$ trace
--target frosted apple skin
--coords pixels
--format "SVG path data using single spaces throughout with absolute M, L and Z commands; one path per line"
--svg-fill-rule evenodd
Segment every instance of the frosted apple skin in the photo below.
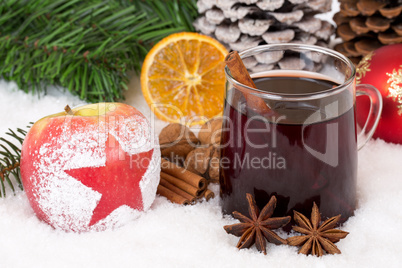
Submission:
M 46 117 L 36 122 L 29 131 L 22 146 L 21 165 L 21 172 L 22 182 L 30 204 L 38 218 L 57 229 L 80 232 L 94 230 L 100 231 L 122 225 L 136 218 L 150 207 L 155 198 L 160 174 L 160 153 L 157 136 L 153 132 L 147 119 L 135 108 L 125 104 L 117 103 L 101 103 L 84 106 L 72 110 L 76 115 L 68 115 L 64 112 L 51 116 Z M 105 165 L 107 154 L 109 163 L 117 161 L 126 154 L 133 155 L 153 150 L 151 159 L 142 162 L 150 163 L 139 184 L 141 195 L 142 209 L 134 209 L 124 205 L 115 210 L 103 220 L 93 226 L 89 225 L 93 212 L 103 195 L 84 185 L 78 180 L 64 172 L 68 170 L 89 167 L 100 167 Z M 125 169 L 116 171 L 121 172 L 112 178 L 118 183 L 119 174 L 127 173 L 141 163 L 141 159 L 134 158 L 128 162 Z M 112 135 L 122 147 L 106 144 L 108 135 Z

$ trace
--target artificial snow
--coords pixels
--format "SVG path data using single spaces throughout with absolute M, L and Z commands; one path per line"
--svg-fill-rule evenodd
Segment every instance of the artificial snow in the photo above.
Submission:
M 347 237 L 336 244 L 343 253 L 339 255 L 326 255 L 320 258 L 297 254 L 297 248 L 284 245 L 278 246 L 268 243 L 266 256 L 258 252 L 255 247 L 245 250 L 235 249 L 238 238 L 227 234 L 222 226 L 238 222 L 227 216 L 223 216 L 219 204 L 218 185 L 213 187 L 217 197 L 209 201 L 186 207 L 170 203 L 163 197 L 157 197 L 149 210 L 136 219 L 119 228 L 102 232 L 72 233 L 57 230 L 38 220 L 30 206 L 24 192 L 19 192 L 14 196 L 9 188 L 7 197 L 0 200 L 0 237 L 1 267 L 119 267 L 354 267 L 385 267 L 389 268 L 402 266 L 402 171 L 402 145 L 388 144 L 381 140 L 371 140 L 359 153 L 358 180 L 358 206 L 354 216 L 347 221 L 341 229 L 350 232 Z M 62 111 L 67 103 L 72 107 L 83 103 L 79 99 L 57 89 L 50 90 L 48 95 L 39 97 L 19 91 L 14 83 L 8 83 L 0 80 L 0 138 L 10 128 L 22 127 L 45 116 Z M 133 77 L 124 102 L 138 108 L 153 124 L 157 134 L 167 124 L 159 120 L 153 120 L 152 115 L 141 94 L 139 79 Z M 280 235 L 285 238 L 288 234 L 281 232 Z
M 297 248 L 284 245 L 278 246 L 268 243 L 266 256 L 258 252 L 254 246 L 250 249 L 238 251 L 235 246 L 239 238 L 226 234 L 222 226 L 238 222 L 222 214 L 218 194 L 218 185 L 213 187 L 217 197 L 207 202 L 185 207 L 171 203 L 163 197 L 157 197 L 149 210 L 136 219 L 119 228 L 102 232 L 70 233 L 54 229 L 36 218 L 24 192 L 18 192 L 14 197 L 9 188 L 7 197 L 0 200 L 0 250 L 2 258 L 1 267 L 243 267 L 247 266 L 260 267 L 366 267 L 402 267 L 402 231 L 402 175 L 401 171 L 402 145 L 388 144 L 381 140 L 371 140 L 359 153 L 358 186 L 358 207 L 354 215 L 341 228 L 351 233 L 337 244 L 343 254 L 339 255 L 327 255 L 319 258 L 297 254 Z M 12 128 L 24 126 L 31 121 L 35 121 L 46 115 L 62 111 L 65 105 L 75 106 L 82 103 L 77 98 L 53 88 L 48 95 L 39 97 L 28 95 L 17 89 L 14 83 L 0 82 L 0 106 L 1 122 L 0 136 L 3 136 L 8 127 Z M 133 79 L 125 102 L 134 106 L 150 118 L 150 113 L 146 104 L 141 95 L 138 78 Z M 158 133 L 166 123 L 157 120 L 155 126 Z M 286 237 L 287 233 L 281 232 L 281 237 Z

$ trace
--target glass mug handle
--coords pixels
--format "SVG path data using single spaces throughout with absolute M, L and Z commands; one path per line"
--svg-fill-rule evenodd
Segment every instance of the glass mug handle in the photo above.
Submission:
M 360 84 L 356 86 L 356 96 L 368 96 L 370 100 L 370 108 L 368 116 L 366 121 L 357 138 L 358 142 L 358 151 L 362 148 L 372 136 L 378 124 L 383 106 L 382 97 L 380 93 L 374 86 L 366 84 Z M 366 128 L 371 125 L 371 129 Z

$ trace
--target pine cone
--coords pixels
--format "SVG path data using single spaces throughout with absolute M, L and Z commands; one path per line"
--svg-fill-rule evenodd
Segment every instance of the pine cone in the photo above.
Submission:
M 314 17 L 315 14 L 327 12 L 331 9 L 331 0 L 228 0 L 198 0 L 197 5 L 200 16 L 194 23 L 195 28 L 202 33 L 213 37 L 220 41 L 230 50 L 235 50 L 239 51 L 262 44 L 293 43 L 314 44 L 327 46 L 330 36 L 334 33 L 334 28 L 330 23 Z M 264 71 L 268 63 L 272 68 L 287 68 L 291 65 L 293 69 L 302 69 L 306 67 L 294 58 L 284 58 L 282 54 L 274 55 L 260 55 L 254 59 L 248 57 L 247 68 L 257 72 L 264 65 Z
M 337 45 L 335 49 L 340 52 L 349 57 L 353 62 L 358 63 L 363 56 L 384 45 L 398 43 L 402 43 L 402 0 L 341 0 L 340 11 L 334 15 L 334 20 L 338 26 L 336 31 L 337 35 L 341 37 L 344 42 Z

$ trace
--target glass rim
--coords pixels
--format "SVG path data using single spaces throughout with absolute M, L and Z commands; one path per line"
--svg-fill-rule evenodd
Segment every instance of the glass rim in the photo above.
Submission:
M 280 50 L 286 50 L 295 49 L 321 53 L 333 57 L 337 58 L 343 61 L 351 71 L 351 73 L 343 83 L 336 87 L 318 92 L 308 93 L 278 93 L 270 91 L 266 91 L 256 88 L 250 87 L 239 82 L 231 75 L 230 71 L 226 64 L 224 69 L 226 78 L 230 82 L 238 86 L 237 89 L 263 98 L 267 98 L 275 100 L 307 100 L 318 99 L 337 94 L 348 88 L 351 83 L 353 83 L 356 73 L 356 69 L 353 63 L 347 57 L 336 51 L 328 48 L 314 45 L 287 43 L 283 43 L 281 44 L 270 44 L 257 46 L 242 51 L 238 54 L 242 59 L 248 56 L 254 55 L 256 52 Z M 297 71 L 304 71 L 302 70 L 294 70 Z

